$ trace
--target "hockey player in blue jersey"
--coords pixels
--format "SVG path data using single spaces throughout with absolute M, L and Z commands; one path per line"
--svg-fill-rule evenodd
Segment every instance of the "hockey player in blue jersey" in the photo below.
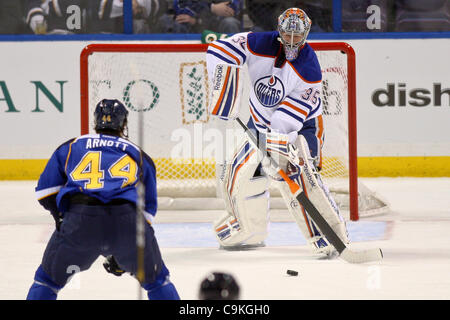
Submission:
M 136 224 L 137 183 L 143 183 L 145 187 L 145 215 L 147 222 L 145 226 L 145 251 L 144 256 L 145 278 L 141 285 L 146 290 L 149 299 L 179 299 L 177 291 L 169 279 L 169 272 L 164 263 L 151 224 L 151 219 L 155 216 L 157 209 L 156 176 L 155 166 L 151 158 L 137 146 L 126 139 L 128 111 L 120 101 L 104 99 L 97 104 L 94 113 L 96 134 L 87 134 L 70 140 L 58 147 L 51 157 L 39 179 L 36 189 L 36 193 L 39 203 L 53 215 L 57 227 L 46 247 L 41 264 L 35 273 L 34 282 L 29 290 L 27 299 L 56 299 L 58 293 L 66 284 L 75 271 L 86 271 L 100 255 L 113 257 L 123 271 L 136 275 L 137 267 Z
M 311 27 L 311 20 L 304 11 L 298 8 L 286 9 L 279 17 L 277 30 L 270 32 L 245 32 L 236 34 L 226 39 L 216 40 L 209 45 L 206 55 L 207 67 L 212 90 L 210 113 L 222 119 L 235 119 L 238 115 L 242 78 L 240 69 L 247 64 L 250 81 L 250 94 L 248 104 L 250 116 L 248 126 L 271 157 L 276 158 L 279 165 L 304 191 L 343 242 L 348 243 L 347 229 L 338 207 L 320 176 L 324 135 L 322 112 L 322 73 L 318 59 L 313 49 L 306 41 Z M 220 175 L 220 184 L 227 211 L 214 225 L 214 231 L 221 247 L 235 249 L 244 246 L 261 245 L 268 235 L 269 211 L 269 183 L 278 188 L 289 210 L 307 241 L 315 253 L 334 257 L 336 252 L 292 194 L 287 184 L 248 138 L 235 151 L 233 157 L 226 164 Z M 305 161 L 303 166 L 298 165 L 298 157 Z

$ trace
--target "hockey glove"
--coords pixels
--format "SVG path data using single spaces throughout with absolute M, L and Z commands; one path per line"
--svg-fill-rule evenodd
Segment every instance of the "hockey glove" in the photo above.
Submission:
M 125 270 L 122 270 L 115 259 L 114 256 L 110 255 L 108 256 L 107 256 L 105 261 L 103 264 L 104 267 L 107 272 L 112 274 L 116 276 L 121 276 L 124 272 L 125 274 Z
M 296 146 L 289 142 L 291 137 L 294 141 L 297 136 L 297 132 L 293 132 L 289 134 L 283 134 L 276 131 L 271 131 L 266 133 L 266 151 L 270 153 L 271 156 L 277 160 L 277 163 L 283 162 L 279 157 L 281 156 L 289 161 L 289 162 L 300 170 L 304 163 L 303 159 L 299 158 L 299 152 Z

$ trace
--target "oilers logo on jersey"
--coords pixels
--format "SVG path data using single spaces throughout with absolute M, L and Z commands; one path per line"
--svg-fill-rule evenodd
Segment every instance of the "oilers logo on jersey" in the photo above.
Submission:
M 281 102 L 284 97 L 285 93 L 285 89 L 283 83 L 278 77 L 273 75 L 269 75 L 261 78 L 256 81 L 254 87 L 254 91 L 257 98 L 262 105 L 269 108 L 276 106 Z

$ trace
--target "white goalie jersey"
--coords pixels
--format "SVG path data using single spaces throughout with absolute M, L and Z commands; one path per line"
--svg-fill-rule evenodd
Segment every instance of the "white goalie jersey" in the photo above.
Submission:
M 321 88 L 322 73 L 317 57 L 313 49 L 306 42 L 300 50 L 299 57 L 291 62 L 285 59 L 284 52 L 278 38 L 278 31 L 273 32 L 253 33 L 240 33 L 226 39 L 216 40 L 209 45 L 206 56 L 209 78 L 213 79 L 216 66 L 221 64 L 242 66 L 247 63 L 251 84 L 249 102 L 250 114 L 257 129 L 263 133 L 269 128 L 287 134 L 291 132 L 301 130 L 305 121 L 322 115 Z M 214 110 L 209 110 L 213 114 Z

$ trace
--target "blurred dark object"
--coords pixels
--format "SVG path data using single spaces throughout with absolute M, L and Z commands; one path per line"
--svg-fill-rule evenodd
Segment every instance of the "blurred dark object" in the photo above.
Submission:
M 238 300 L 240 296 L 240 289 L 238 284 L 232 275 L 227 273 L 219 272 L 213 272 L 208 274 L 205 279 L 201 282 L 199 292 L 199 300 Z
M 392 6 L 389 0 L 347 0 L 342 2 L 342 32 L 384 32 L 388 31 L 390 14 L 392 10 Z
M 284 11 L 286 6 L 286 5 L 283 3 L 287 1 L 265 0 L 246 0 L 246 7 L 248 15 L 253 24 L 253 25 L 250 29 L 255 32 L 270 31 L 276 30 L 277 26 L 277 19 L 280 14 Z
M 230 34 L 246 31 L 262 32 L 276 30 L 278 17 L 286 8 L 297 7 L 305 11 L 312 20 L 311 32 L 333 32 L 333 0 L 156 0 L 131 0 L 133 14 L 133 33 L 200 33 L 207 29 L 219 33 Z M 88 0 L 0 0 L 0 34 L 66 34 L 89 33 L 124 33 L 123 5 L 120 1 Z M 389 32 L 393 31 L 410 32 L 429 32 L 450 31 L 450 0 L 341 0 L 341 32 Z M 233 16 L 225 12 L 222 3 L 226 3 L 234 12 Z M 182 14 L 185 19 L 176 18 Z
M 26 22 L 30 29 L 36 34 L 71 34 L 84 33 L 85 29 L 85 23 L 83 18 L 84 0 L 26 0 Z
M 20 0 L 0 0 L 0 34 L 21 34 L 28 33 L 24 19 L 24 1 Z
M 91 0 L 87 2 L 88 30 L 89 33 L 123 33 L 123 23 L 124 25 L 123 11 L 123 7 L 114 7 L 113 2 L 109 0 L 104 7 L 101 0 Z M 148 33 L 158 33 L 162 32 L 162 17 L 168 12 L 168 4 L 167 0 L 132 0 L 133 20 L 133 33 L 137 34 Z
M 169 12 L 174 16 L 170 19 L 165 19 L 164 33 L 200 33 L 207 29 L 218 33 L 233 34 L 243 31 L 242 27 L 241 18 L 242 0 L 227 0 L 229 1 L 219 0 L 214 1 L 208 0 L 173 0 L 173 5 Z
M 89 0 L 25 0 L 26 4 L 25 12 L 26 22 L 32 32 L 36 34 L 66 34 L 89 33 L 124 33 L 123 3 L 119 1 Z M 130 0 L 133 17 L 133 33 L 158 33 L 162 31 L 160 19 L 168 10 L 167 0 Z
M 450 31 L 450 0 L 396 0 L 395 2 L 396 18 L 395 31 L 411 32 L 420 31 L 436 32 L 437 31 Z
M 246 0 L 246 12 L 251 22 L 251 26 L 247 27 L 252 31 L 258 32 L 265 31 L 272 31 L 277 29 L 278 17 L 282 12 L 291 7 L 296 7 L 305 11 L 312 21 L 311 32 L 328 32 L 332 31 L 332 3 L 328 0 L 306 0 L 302 1 L 286 0 L 282 0 L 278 1 L 274 0 Z

